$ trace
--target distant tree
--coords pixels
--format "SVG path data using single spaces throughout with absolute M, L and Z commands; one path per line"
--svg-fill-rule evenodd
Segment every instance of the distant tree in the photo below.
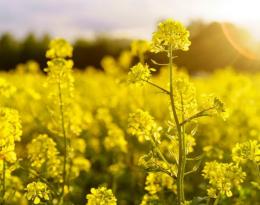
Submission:
M 13 67 L 13 65 L 18 64 L 19 60 L 19 45 L 15 38 L 9 33 L 4 33 L 0 38 L 0 69 L 7 69 Z

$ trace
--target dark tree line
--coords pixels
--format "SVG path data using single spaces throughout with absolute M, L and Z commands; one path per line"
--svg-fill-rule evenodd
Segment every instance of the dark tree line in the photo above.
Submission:
M 24 39 L 17 40 L 12 34 L 8 33 L 4 33 L 0 38 L 0 70 L 9 70 L 15 68 L 16 65 L 20 63 L 24 63 L 29 60 L 34 60 L 38 62 L 43 69 L 46 65 L 45 53 L 48 47 L 48 45 L 51 39 L 50 35 L 45 35 L 42 37 L 36 37 L 33 33 L 28 34 Z M 128 49 L 130 44 L 130 40 L 124 39 L 112 39 L 108 37 L 98 37 L 94 40 L 80 39 L 76 40 L 73 44 L 74 48 L 73 57 L 74 62 L 76 67 L 84 69 L 86 66 L 91 65 L 99 68 L 101 59 L 106 55 L 110 55 L 114 57 L 119 56 L 120 52 L 125 49 Z

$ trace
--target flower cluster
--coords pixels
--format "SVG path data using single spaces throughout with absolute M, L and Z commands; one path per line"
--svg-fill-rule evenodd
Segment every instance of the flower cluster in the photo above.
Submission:
M 141 205 L 145 205 L 160 204 L 160 199 L 158 196 L 162 193 L 159 193 L 166 189 L 171 192 L 176 192 L 176 186 L 174 183 L 174 182 L 173 178 L 168 175 L 164 173 L 156 172 L 150 172 L 146 178 L 145 187 L 145 189 L 148 193 L 144 195 L 142 200 Z
M 70 179 L 74 179 L 79 176 L 81 171 L 83 171 L 88 172 L 90 169 L 91 165 L 90 161 L 82 156 L 75 156 L 77 157 L 73 157 L 72 164 L 70 168 L 71 173 L 70 174 Z
M 27 62 L 18 64 L 15 69 L 17 73 L 22 74 L 26 74 L 26 73 L 35 75 L 40 73 L 41 72 L 40 67 L 40 66 L 36 61 L 32 60 L 28 60 Z
M 45 134 L 42 134 L 33 139 L 27 146 L 28 157 L 31 163 L 31 167 L 35 170 L 39 172 L 41 172 L 41 170 L 45 170 L 44 174 L 45 174 L 47 178 L 52 178 L 60 180 L 61 176 L 62 168 L 62 162 L 60 157 L 59 156 L 59 152 L 53 139 L 49 137 Z
M 242 170 L 241 168 L 237 166 L 232 163 L 219 163 L 215 161 L 211 162 L 207 162 L 203 170 L 203 174 L 204 178 L 209 180 L 210 187 L 208 189 L 208 195 L 213 198 L 216 198 L 219 194 L 225 196 L 230 197 L 233 195 L 232 190 L 232 188 L 237 188 L 244 180 L 246 175 Z
M 144 65 L 140 63 L 139 63 L 131 68 L 130 67 L 130 72 L 128 74 L 128 82 L 133 84 L 142 85 L 151 78 L 151 72 L 156 70 L 152 69 L 154 68 L 149 68 L 148 65 Z
M 38 181 L 37 182 L 33 182 L 27 185 L 26 190 L 26 196 L 28 200 L 33 201 L 34 204 L 40 204 L 42 202 L 51 200 L 50 199 L 50 191 L 45 183 Z
M 145 140 L 149 141 L 153 141 L 160 142 L 160 133 L 161 127 L 158 126 L 154 120 L 154 118 L 147 112 L 140 109 L 139 109 L 135 112 L 130 114 L 128 120 L 128 130 L 129 134 L 131 134 L 137 137 L 140 142 L 144 142 Z
M 188 50 L 191 43 L 189 39 L 189 31 L 187 31 L 185 27 L 180 22 L 172 20 L 173 19 L 168 19 L 158 24 L 157 31 L 156 30 L 153 34 L 151 47 L 151 51 L 155 52 L 156 53 L 165 51 L 169 51 L 170 47 L 174 50 L 181 50 L 186 51 Z
M 106 149 L 109 150 L 118 150 L 123 152 L 127 152 L 127 142 L 125 139 L 124 132 L 116 125 L 112 123 L 110 123 L 107 125 L 108 129 L 108 133 L 106 137 L 105 136 L 104 144 Z
M 14 94 L 16 90 L 16 88 L 7 82 L 4 78 L 0 78 L 0 97 L 3 96 L 7 98 Z
M 234 162 L 240 163 L 244 163 L 249 160 L 254 162 L 259 165 L 260 161 L 260 144 L 255 140 L 249 140 L 249 141 L 242 143 L 237 143 L 233 149 L 232 150 L 232 158 Z
M 88 201 L 86 205 L 115 205 L 117 204 L 117 200 L 113 194 L 111 189 L 107 189 L 106 187 L 101 187 L 96 189 L 94 188 L 91 189 L 91 194 L 88 194 L 86 197 Z
M 20 141 L 20 138 L 22 134 L 22 130 L 21 126 L 20 117 L 17 111 L 12 109 L 8 108 L 1 107 L 0 110 L 0 159 L 4 159 L 8 162 L 12 163 L 16 161 L 15 144 L 16 141 Z
M 145 189 L 150 195 L 154 195 L 163 190 L 163 188 L 165 188 L 169 190 L 174 191 L 176 187 L 175 186 L 173 179 L 173 178 L 168 175 L 164 173 L 158 173 L 160 172 L 152 173 L 153 172 L 149 173 L 147 177 L 146 176 Z
M 75 96 L 74 87 L 74 78 L 72 74 L 73 62 L 72 60 L 66 59 L 66 57 L 72 57 L 72 48 L 69 43 L 62 39 L 57 39 L 52 41 L 51 41 L 49 49 L 45 55 L 52 60 L 47 61 L 48 68 L 44 68 L 48 75 L 47 83 L 45 85 L 47 89 L 51 90 L 48 97 L 48 106 L 52 119 L 48 124 L 48 128 L 55 133 L 61 136 L 63 132 L 60 124 L 64 124 L 65 132 L 68 134 L 77 136 L 81 131 L 80 121 L 81 121 L 82 114 L 81 110 L 74 101 Z
M 140 205 L 151 205 L 160 204 L 160 201 L 158 196 L 157 195 L 153 195 L 145 194 L 143 197 L 142 201 Z
M 180 72 L 175 74 L 175 77 L 173 83 L 173 90 L 175 102 L 175 104 L 178 114 L 180 117 L 180 119 L 189 117 L 197 112 L 197 108 L 196 91 L 195 86 L 191 83 L 187 74 Z
M 59 38 L 51 41 L 49 46 L 49 50 L 46 53 L 46 57 L 49 58 L 53 59 L 56 58 L 61 58 L 72 57 L 73 48 L 66 40 L 62 39 Z

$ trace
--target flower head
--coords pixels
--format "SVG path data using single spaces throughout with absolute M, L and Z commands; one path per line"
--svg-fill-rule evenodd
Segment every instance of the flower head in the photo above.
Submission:
M 113 194 L 111 189 L 107 189 L 106 187 L 101 187 L 96 189 L 94 188 L 91 189 L 91 194 L 88 194 L 86 197 L 88 201 L 86 205 L 115 205 L 117 204 L 117 200 Z
M 145 194 L 143 197 L 141 204 L 142 205 L 151 205 L 160 204 L 160 201 L 158 196 L 157 195 L 153 195 Z
M 232 158 L 234 162 L 243 163 L 249 160 L 254 162 L 259 165 L 260 161 L 260 144 L 255 140 L 249 140 L 249 141 L 242 143 L 237 143 L 233 149 L 232 150 Z
M 62 169 L 61 160 L 58 155 L 59 155 L 59 151 L 58 151 L 56 143 L 54 142 L 52 138 L 48 137 L 49 136 L 45 134 L 41 134 L 32 140 L 27 146 L 28 153 L 28 157 L 31 163 L 31 166 L 36 170 L 40 172 L 42 168 L 46 167 L 46 169 L 45 173 L 47 178 L 53 178 L 57 179 L 61 177 L 61 173 Z
M 180 22 L 172 20 L 173 19 L 167 19 L 159 24 L 156 31 L 153 34 L 152 40 L 151 51 L 156 53 L 166 51 L 168 51 L 171 46 L 173 50 L 181 50 L 186 51 L 188 50 L 191 43 L 189 39 L 189 32 Z
M 2 108 L 4 107 L 0 108 L 0 157 L 6 158 L 4 159 L 9 162 L 13 162 L 16 161 L 15 144 L 16 141 L 20 141 L 20 136 L 21 138 L 22 132 L 20 118 L 20 117 L 17 111 L 9 108 Z
M 73 48 L 66 40 L 58 38 L 58 39 L 53 40 L 50 42 L 49 49 L 46 53 L 46 57 L 52 59 L 57 58 L 61 58 L 72 57 Z
M 15 93 L 16 89 L 16 88 L 7 82 L 4 78 L 0 78 L 0 97 L 2 96 L 7 97 L 7 98 L 11 96 Z
M 27 191 L 26 194 L 27 199 L 33 201 L 34 204 L 38 204 L 42 202 L 43 201 L 49 201 L 50 199 L 50 191 L 45 183 L 43 183 L 39 181 L 35 182 L 33 182 L 27 185 L 26 190 Z
M 137 136 L 139 141 L 142 142 L 145 140 L 151 140 L 152 137 L 154 141 L 160 142 L 160 133 L 161 127 L 158 126 L 155 122 L 153 118 L 149 113 L 144 111 L 140 109 L 139 109 L 135 112 L 130 114 L 128 120 L 128 132 L 133 135 Z
M 168 175 L 167 174 L 158 172 L 155 173 L 151 172 L 153 173 L 149 173 L 147 177 L 146 176 L 145 189 L 150 195 L 154 195 L 163 190 L 163 188 L 165 188 L 172 191 L 175 190 L 175 185 L 173 179 L 173 178 Z
M 207 162 L 203 170 L 203 174 L 204 178 L 209 180 L 210 187 L 208 189 L 208 195 L 213 198 L 216 198 L 218 194 L 225 195 L 228 197 L 232 197 L 232 188 L 236 188 L 237 187 L 243 182 L 246 175 L 242 170 L 241 168 L 237 166 L 232 163 L 219 163 L 215 161 L 211 162 Z
M 149 68 L 148 65 L 144 65 L 140 63 L 136 64 L 138 65 L 133 66 L 128 74 L 128 82 L 130 83 L 142 85 L 151 78 L 151 71 L 156 71 L 152 68 Z

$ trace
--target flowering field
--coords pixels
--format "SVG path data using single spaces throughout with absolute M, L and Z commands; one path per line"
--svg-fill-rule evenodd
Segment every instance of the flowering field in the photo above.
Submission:
M 207 76 L 189 76 L 185 70 L 174 66 L 175 50 L 188 51 L 190 44 L 188 31 L 178 22 L 167 20 L 158 25 L 150 42 L 142 41 L 134 41 L 130 50 L 123 51 L 117 59 L 107 56 L 101 62 L 104 72 L 90 67 L 82 72 L 73 67 L 73 48 L 64 39 L 57 39 L 52 41 L 46 54 L 47 67 L 42 74 L 37 63 L 31 61 L 25 64 L 19 64 L 14 71 L 0 73 L 0 205 L 48 204 L 81 205 L 124 205 L 128 204 L 153 205 L 215 205 L 219 204 L 246 205 L 257 205 L 260 201 L 259 143 L 260 135 L 260 74 L 238 74 L 230 68 L 221 69 Z M 165 54 L 169 62 L 151 62 L 162 67 L 157 71 L 147 65 L 145 55 L 147 51 Z M 138 58 L 138 64 L 132 64 Z

